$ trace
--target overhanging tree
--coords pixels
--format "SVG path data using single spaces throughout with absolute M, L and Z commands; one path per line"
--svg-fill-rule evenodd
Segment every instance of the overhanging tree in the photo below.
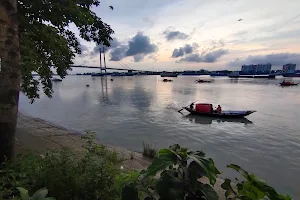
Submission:
M 72 23 L 78 28 L 81 38 L 87 41 L 91 41 L 108 46 L 110 45 L 111 35 L 113 31 L 108 24 L 105 23 L 91 10 L 92 6 L 100 6 L 100 0 L 17 0 L 18 15 L 14 14 L 9 15 L 13 7 L 16 14 L 16 7 L 12 6 L 16 4 L 16 0 L 1 0 L 0 8 L 1 10 L 0 21 L 1 31 L 5 29 L 5 33 L 1 39 L 0 53 L 2 61 L 2 68 L 10 71 L 16 68 L 16 75 L 20 74 L 18 70 L 21 70 L 21 89 L 33 102 L 35 98 L 39 98 L 40 87 L 47 96 L 51 97 L 52 93 L 52 75 L 51 66 L 55 69 L 58 75 L 63 78 L 67 75 L 67 70 L 71 69 L 72 60 L 76 54 L 81 54 L 79 41 L 74 32 L 67 28 Z M 18 94 L 20 82 L 19 75 L 16 80 L 1 80 L 0 91 L 0 98 L 7 99 L 7 102 L 1 102 L 0 116 L 0 124 L 8 123 L 14 128 L 8 129 L 1 125 L 0 136 L 0 162 L 5 155 L 9 157 L 12 153 L 13 146 L 8 144 L 12 144 L 14 140 L 14 132 L 17 119 L 17 114 Z M 14 100 L 7 98 L 9 94 L 5 91 L 9 88 L 4 88 L 4 84 L 8 84 L 16 83 L 13 90 L 15 96 Z M 5 48 L 4 41 L 7 39 L 14 41 L 14 54 L 8 56 L 8 49 Z M 11 33 L 6 30 L 13 30 L 6 27 L 13 26 L 17 27 L 18 23 L 19 30 L 14 38 L 10 37 Z M 9 118 L 3 117 L 4 111 L 12 114 L 13 117 Z M 39 74 L 39 78 L 34 78 L 31 72 L 35 72 Z M 17 58 L 20 52 L 20 63 Z M 20 49 L 17 48 L 16 44 L 20 44 Z M 6 106 L 6 110 L 3 110 L 2 106 Z M 11 21 L 5 20 L 10 17 Z M 1 71 L 1 79 L 3 75 Z M 13 102 L 16 104 L 14 107 Z

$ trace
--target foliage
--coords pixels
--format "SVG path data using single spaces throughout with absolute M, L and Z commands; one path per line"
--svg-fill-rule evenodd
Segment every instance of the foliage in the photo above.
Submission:
M 143 142 L 143 156 L 150 158 L 155 158 L 157 156 L 157 152 L 154 148 L 150 146 L 151 145 Z
M 93 134 L 88 132 L 84 138 L 85 142 L 85 151 L 83 155 L 77 155 L 72 151 L 68 149 L 64 149 L 59 151 L 50 151 L 44 155 L 40 155 L 33 153 L 22 155 L 16 158 L 15 162 L 11 163 L 5 163 L 0 172 L 0 199 L 10 199 L 14 196 L 18 196 L 19 193 L 16 187 L 23 187 L 29 190 L 29 194 L 39 189 L 46 187 L 49 191 L 50 195 L 58 199 L 93 199 L 116 199 L 117 197 L 113 186 L 115 175 L 119 173 L 119 169 L 115 166 L 118 163 L 117 154 L 108 150 L 102 145 L 98 145 L 95 141 Z
M 193 152 L 176 144 L 165 149 L 160 150 L 157 157 L 147 169 L 139 174 L 135 172 L 128 174 L 118 175 L 115 181 L 115 186 L 120 195 L 122 200 L 143 199 L 148 199 L 152 200 L 157 199 L 174 199 L 172 200 L 183 199 L 189 200 L 196 199 L 203 199 L 217 200 L 218 196 L 212 187 L 216 181 L 216 176 L 220 173 L 215 166 L 213 160 L 205 157 L 205 154 L 201 151 Z M 198 180 L 202 177 L 207 177 L 211 184 L 203 184 Z M 153 178 L 160 173 L 160 175 L 158 179 Z
M 51 197 L 46 197 L 48 193 L 48 190 L 46 188 L 42 188 L 35 192 L 32 197 L 29 197 L 28 190 L 25 189 L 20 187 L 17 187 L 17 188 L 19 191 L 21 196 L 21 200 L 55 200 L 55 198 Z
M 55 69 L 57 73 L 61 78 L 65 77 L 75 55 L 81 53 L 81 47 L 79 41 L 74 32 L 69 26 L 70 24 L 74 25 L 78 28 L 80 37 L 87 41 L 91 41 L 108 46 L 110 45 L 111 35 L 113 31 L 108 24 L 104 23 L 91 9 L 92 6 L 100 6 L 99 0 L 58 0 L 54 1 L 44 0 L 18 0 L 19 23 L 19 33 L 21 60 L 20 64 L 22 75 L 22 90 L 33 102 L 34 98 L 39 98 L 39 83 L 41 82 L 44 93 L 50 97 L 52 93 L 52 84 L 51 80 L 52 76 L 51 66 Z M 33 78 L 31 72 L 37 72 L 41 78 Z
M 241 174 L 245 179 L 245 181 L 238 182 L 235 187 L 236 189 L 233 188 L 231 184 L 231 180 L 229 179 L 225 179 L 224 183 L 220 186 L 227 191 L 226 192 L 225 194 L 227 199 L 230 200 L 238 199 L 243 200 L 258 200 L 262 199 L 267 200 L 290 200 L 292 199 L 289 195 L 285 196 L 279 194 L 271 187 L 265 182 L 256 178 L 253 174 L 250 174 L 246 171 L 237 165 L 232 164 L 227 166 L 228 167 L 235 170 Z

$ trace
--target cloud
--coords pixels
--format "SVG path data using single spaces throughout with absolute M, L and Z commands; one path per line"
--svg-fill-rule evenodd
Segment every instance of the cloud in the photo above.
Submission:
M 134 62 L 138 62 L 144 59 L 144 55 L 140 54 L 135 55 L 133 56 L 134 60 Z
M 179 40 L 184 40 L 189 38 L 189 35 L 185 33 L 178 31 L 171 30 L 174 28 L 172 27 L 170 27 L 166 29 L 163 33 L 163 35 L 165 35 L 166 40 L 169 41 L 178 39 Z
M 148 55 L 149 54 L 156 52 L 158 49 L 157 45 L 151 43 L 150 38 L 147 36 L 143 35 L 143 33 L 139 32 L 128 42 L 128 49 L 126 52 L 126 56 L 134 56 L 138 54 Z
M 173 58 L 177 58 L 185 55 L 188 54 L 192 53 L 198 46 L 195 42 L 193 45 L 193 46 L 189 44 L 187 44 L 184 46 L 179 48 L 175 48 L 173 51 L 172 56 Z
M 276 53 L 278 54 L 273 53 L 275 54 L 259 55 L 255 55 L 253 56 L 251 55 L 245 58 L 241 59 L 236 59 L 228 63 L 231 66 L 239 66 L 245 64 L 255 64 L 270 63 L 275 66 L 280 66 L 289 63 L 293 63 L 300 64 L 300 53 Z
M 179 59 L 181 60 L 176 61 L 177 63 L 184 62 L 195 62 L 199 63 L 200 62 L 209 63 L 213 63 L 217 61 L 220 57 L 228 53 L 228 50 L 220 49 L 218 50 L 212 51 L 208 53 L 204 52 L 203 52 L 200 54 L 196 53 L 188 55 L 186 57 Z
M 81 50 L 82 53 L 88 52 L 89 50 L 89 48 L 87 46 L 80 44 L 80 46 L 79 46 Z
M 106 52 L 112 49 L 116 48 L 122 44 L 121 42 L 116 39 L 118 38 L 112 38 L 114 39 L 110 41 L 110 47 L 107 47 L 101 44 L 100 45 L 96 45 L 93 50 L 91 54 L 93 56 L 99 53 L 100 47 L 102 50 L 104 46 L 105 53 Z
M 110 53 L 110 61 L 119 61 L 127 57 L 133 56 L 135 62 L 139 62 L 143 60 L 145 56 L 146 55 L 150 55 L 153 53 L 157 52 L 158 48 L 159 47 L 155 44 L 151 43 L 150 38 L 146 36 L 142 34 L 144 33 L 138 32 L 135 36 L 131 38 L 129 42 L 122 42 L 118 41 L 115 37 L 111 42 L 111 46 L 109 47 L 105 47 L 105 51 Z M 99 48 L 103 47 L 101 45 L 97 45 L 93 50 L 92 54 L 93 56 L 99 53 Z
M 110 51 L 110 61 L 119 61 L 126 57 L 125 52 L 126 52 L 128 48 L 129 47 L 125 45 L 121 45 L 115 48 Z

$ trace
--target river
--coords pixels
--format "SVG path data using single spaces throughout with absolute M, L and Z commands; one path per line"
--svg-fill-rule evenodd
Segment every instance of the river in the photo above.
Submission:
M 289 87 L 283 88 L 277 85 L 282 80 L 278 78 L 273 80 L 263 79 L 244 79 L 214 78 L 212 83 L 197 84 L 193 81 L 200 77 L 186 76 L 173 78 L 174 82 L 162 82 L 162 77 L 155 76 L 114 77 L 112 82 L 109 78 L 84 76 L 69 76 L 61 82 L 53 82 L 54 94 L 52 100 L 43 95 L 34 104 L 29 104 L 29 100 L 21 93 L 20 98 L 20 111 L 77 131 L 91 130 L 96 132 L 99 140 L 108 144 L 120 146 L 132 150 L 142 152 L 143 142 L 151 144 L 155 148 L 167 147 L 172 144 L 176 143 L 194 150 L 202 150 L 210 157 L 214 159 L 217 166 L 223 173 L 221 177 L 236 177 L 238 173 L 226 168 L 227 164 L 235 163 L 265 180 L 272 186 L 282 193 L 287 193 L 293 196 L 300 196 L 300 104 L 300 87 Z M 184 116 L 177 112 L 182 107 L 196 100 L 203 102 L 209 102 L 221 105 L 223 110 L 234 109 L 256 110 L 257 112 L 248 116 L 246 121 L 219 120 L 207 118 L 186 116 L 187 112 L 183 111 Z M 87 83 L 91 87 L 86 87 Z

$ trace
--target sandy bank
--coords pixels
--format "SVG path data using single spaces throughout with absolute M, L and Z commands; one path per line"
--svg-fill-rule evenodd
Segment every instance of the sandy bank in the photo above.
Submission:
M 36 118 L 31 117 L 21 113 L 19 113 L 17 126 L 16 137 L 16 153 L 22 153 L 28 150 L 40 152 L 44 152 L 48 150 L 55 149 L 60 149 L 64 147 L 70 148 L 80 153 L 84 149 L 82 148 L 83 142 L 80 137 L 80 133 L 66 129 L 46 121 Z M 134 169 L 139 170 L 146 169 L 151 162 L 152 161 L 144 157 L 139 153 L 135 152 L 119 147 L 103 144 L 109 149 L 116 151 L 124 160 L 122 166 L 126 169 Z M 221 200 L 225 199 L 224 194 L 224 190 L 219 186 L 223 183 L 222 179 L 218 179 L 215 188 L 219 195 Z M 203 182 L 207 182 L 204 179 Z

